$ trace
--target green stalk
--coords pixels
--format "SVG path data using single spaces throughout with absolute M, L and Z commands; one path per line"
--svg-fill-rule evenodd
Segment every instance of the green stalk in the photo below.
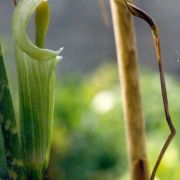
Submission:
M 17 125 L 16 124 L 14 112 L 12 103 L 11 96 L 9 88 L 8 81 L 4 64 L 4 62 L 2 54 L 1 47 L 0 48 L 0 119 L 1 125 L 4 141 L 4 145 L 7 163 L 9 178 L 14 180 L 16 179 L 21 180 L 25 179 L 25 177 L 23 169 L 23 164 L 21 154 L 20 144 L 19 142 Z
M 35 23 L 36 31 L 35 44 L 40 48 L 44 48 L 45 44 L 45 41 L 48 29 L 50 17 L 50 9 L 49 4 L 45 1 L 43 2 L 36 8 L 35 17 Z
M 44 45 L 49 22 L 50 13 L 48 1 L 39 0 L 20 0 L 15 10 L 13 17 L 13 31 L 15 42 L 15 46 L 19 85 L 19 113 L 20 117 L 19 121 L 20 127 L 20 140 L 24 166 L 28 179 L 35 179 L 37 180 L 42 179 L 44 172 L 48 166 L 51 142 L 51 135 L 54 106 L 54 90 L 55 72 L 55 68 L 59 58 L 60 51 L 53 51 L 44 49 Z M 26 33 L 26 29 L 30 18 L 36 9 L 35 19 L 36 29 L 36 38 L 35 45 L 30 41 Z

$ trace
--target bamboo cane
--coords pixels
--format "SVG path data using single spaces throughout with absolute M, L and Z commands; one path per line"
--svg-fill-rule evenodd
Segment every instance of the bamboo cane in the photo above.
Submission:
M 125 123 L 126 131 L 126 135 L 128 147 L 128 151 L 130 171 L 132 180 L 145 180 L 149 179 L 149 175 L 147 161 L 145 137 L 145 129 L 142 109 L 140 93 L 139 82 L 139 77 L 137 60 L 137 56 L 135 38 L 132 18 L 127 9 L 123 4 L 118 3 L 113 0 L 110 0 L 113 21 L 114 31 L 116 44 L 116 48 L 118 61 L 118 66 L 122 92 L 123 100 L 123 107 Z

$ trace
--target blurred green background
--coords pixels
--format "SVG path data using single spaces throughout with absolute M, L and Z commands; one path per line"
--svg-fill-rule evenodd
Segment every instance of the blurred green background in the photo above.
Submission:
M 57 82 L 56 91 L 55 106 L 54 125 L 50 165 L 48 171 L 50 179 L 55 180 L 125 180 L 129 179 L 128 170 L 124 126 L 122 108 L 122 104 L 117 67 L 115 64 L 104 64 L 97 68 L 95 71 L 85 75 L 75 74 L 69 74 L 60 78 Z M 141 82 L 141 89 L 144 114 L 146 124 L 148 157 L 150 164 L 151 171 L 160 151 L 169 133 L 169 130 L 165 120 L 162 103 L 159 79 L 159 74 L 145 69 L 140 72 Z M 177 134 L 164 157 L 157 174 L 157 180 L 166 179 L 176 180 L 180 179 L 180 160 L 179 155 L 180 143 L 178 140 L 180 137 L 180 123 L 178 123 L 180 116 L 179 103 L 180 105 L 180 83 L 174 78 L 169 75 L 166 75 L 171 115 L 177 130 Z M 3 148 L 0 148 L 0 177 L 6 179 L 6 167 Z M 0 147 L 3 147 L 2 142 L 2 138 L 0 135 Z

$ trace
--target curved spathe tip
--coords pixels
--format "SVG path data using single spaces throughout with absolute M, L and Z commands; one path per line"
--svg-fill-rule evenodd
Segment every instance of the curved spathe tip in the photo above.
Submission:
M 62 50 L 62 48 L 56 51 L 45 49 L 40 48 L 33 43 L 29 38 L 26 32 L 27 27 L 29 23 L 30 19 L 32 15 L 35 11 L 39 4 L 43 2 L 45 0 L 20 0 L 14 11 L 12 23 L 14 40 L 16 40 L 15 41 L 21 49 L 31 57 L 38 60 L 43 61 L 47 61 L 52 59 L 56 59 L 57 55 L 58 57 Z

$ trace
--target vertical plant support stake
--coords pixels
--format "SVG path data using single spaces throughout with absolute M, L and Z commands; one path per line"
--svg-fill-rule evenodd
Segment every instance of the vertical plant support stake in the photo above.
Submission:
M 149 174 L 148 170 L 146 150 L 145 138 L 145 129 L 142 109 L 141 102 L 140 94 L 139 81 L 138 69 L 136 48 L 134 31 L 132 18 L 127 8 L 123 3 L 119 3 L 114 0 L 110 0 L 113 21 L 114 31 L 116 44 L 116 48 L 118 61 L 118 66 L 122 92 L 123 100 L 123 107 L 125 122 L 127 139 L 129 160 L 131 176 L 132 180 L 149 180 Z

